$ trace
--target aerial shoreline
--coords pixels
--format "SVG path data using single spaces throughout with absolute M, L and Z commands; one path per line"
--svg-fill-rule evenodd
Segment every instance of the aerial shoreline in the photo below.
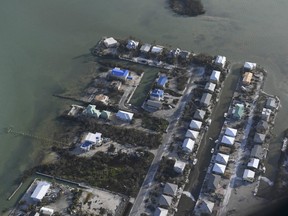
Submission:
M 115 57 L 124 60 L 128 60 L 133 62 L 151 66 L 159 68 L 161 68 L 169 70 L 173 70 L 175 67 L 173 66 L 174 64 L 165 63 L 164 61 L 160 60 L 151 60 L 143 58 L 144 57 L 138 58 L 140 57 L 127 58 L 126 54 L 124 55 L 123 56 L 121 52 L 119 56 L 115 51 L 113 47 L 108 47 L 108 52 L 104 50 L 106 52 L 105 55 Z M 209 70 L 214 67 L 219 70 L 224 70 L 222 71 L 221 71 L 224 78 L 219 83 L 218 88 L 220 88 L 220 89 L 218 93 L 220 96 L 222 93 L 221 89 L 222 89 L 222 81 L 225 85 L 225 76 L 229 76 L 230 74 L 228 73 L 229 69 L 227 67 L 226 63 L 222 66 L 212 65 L 214 64 L 207 61 L 215 58 L 214 57 L 206 56 L 202 56 L 198 58 L 198 54 L 192 53 L 190 53 L 192 59 L 196 60 L 201 63 L 199 67 L 203 67 L 203 66 Z M 99 56 L 103 55 L 101 46 L 103 46 L 104 41 L 108 38 L 103 38 L 93 50 L 92 48 L 92 54 L 96 54 Z M 181 94 L 180 99 L 181 97 L 183 98 L 186 92 L 184 92 L 190 89 L 190 91 L 194 90 L 193 83 L 189 81 L 186 85 L 191 85 L 190 88 L 185 88 L 183 92 L 183 97 Z M 180 68 L 184 68 L 190 65 L 185 62 L 181 62 L 181 64 Z M 195 163 L 192 166 L 193 158 L 195 159 L 196 158 L 194 154 L 193 153 L 192 161 L 190 161 L 190 166 L 194 167 Z M 130 110 L 132 108 L 129 108 L 124 102 L 125 106 L 124 109 Z M 156 53 L 156 57 L 154 56 L 150 56 L 150 58 L 160 58 Z M 183 100 L 183 106 L 186 102 L 190 102 L 187 100 Z M 184 105 L 183 108 L 180 107 L 179 110 L 185 111 L 184 110 Z M 164 47 L 158 45 L 154 45 L 160 47 L 162 50 Z M 264 80 L 262 80 L 261 86 L 263 87 Z M 212 107 L 210 111 L 213 113 L 213 104 Z M 154 184 L 153 185 L 149 187 L 154 187 L 156 183 L 152 183 Z M 203 131 L 203 135 L 205 136 L 205 131 Z M 118 39 L 115 40 L 123 42 L 122 41 Z M 192 93 L 189 97 L 193 97 Z M 116 47 L 116 48 L 119 47 L 119 43 Z M 218 97 L 217 95 L 215 99 L 219 98 Z M 164 145 L 160 145 L 164 147 L 166 146 Z M 94 50 L 98 51 L 95 53 Z M 169 54 L 164 52 L 166 51 L 163 52 L 168 55 Z M 241 79 L 239 79 L 240 83 Z M 168 125 L 168 129 L 169 131 L 169 127 Z M 130 215 L 134 215 L 133 213 Z M 103 106 L 106 108 L 108 107 Z M 184 51 L 187 52 L 189 51 Z M 178 120 L 177 123 L 178 125 Z M 182 124 L 181 122 L 180 125 Z M 208 127 L 209 129 L 209 124 Z

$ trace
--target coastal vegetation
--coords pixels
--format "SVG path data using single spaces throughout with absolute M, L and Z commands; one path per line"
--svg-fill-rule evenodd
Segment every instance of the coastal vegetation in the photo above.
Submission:
M 169 0 L 169 5 L 172 10 L 176 13 L 181 15 L 194 16 L 200 15 L 205 13 L 205 11 L 202 3 L 201 0 Z
M 90 185 L 108 189 L 117 192 L 127 195 L 136 195 L 153 158 L 151 153 L 144 151 L 137 151 L 131 154 L 124 153 L 120 151 L 115 155 L 98 152 L 90 158 L 82 157 L 77 157 L 76 155 L 72 155 L 68 152 L 60 148 L 52 148 L 59 154 L 59 159 L 56 163 L 41 165 L 34 169 L 38 171 L 46 174 L 63 178 L 78 182 L 84 182 Z

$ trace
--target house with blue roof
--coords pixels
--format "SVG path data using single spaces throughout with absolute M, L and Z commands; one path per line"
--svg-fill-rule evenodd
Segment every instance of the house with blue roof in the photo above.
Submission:
M 116 68 L 112 69 L 109 75 L 110 78 L 114 79 L 123 80 L 125 81 L 127 78 L 129 74 L 129 71 L 126 69 L 122 69 L 115 67 Z
M 158 79 L 157 83 L 157 87 L 159 88 L 163 88 L 161 89 L 165 88 L 166 82 L 167 84 L 168 80 L 167 76 L 163 75 L 161 75 Z
M 154 100 L 158 100 L 159 101 L 163 99 L 164 95 L 164 91 L 160 89 L 155 89 L 151 91 L 150 94 L 150 99 Z

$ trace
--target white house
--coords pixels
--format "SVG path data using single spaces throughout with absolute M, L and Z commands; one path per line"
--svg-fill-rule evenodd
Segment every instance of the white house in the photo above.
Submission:
M 127 112 L 125 111 L 119 110 L 116 115 L 117 118 L 124 121 L 130 122 L 133 118 L 134 113 Z
M 263 108 L 261 115 L 261 119 L 267 121 L 269 121 L 272 111 L 271 109 Z
M 246 62 L 245 61 L 243 68 L 244 66 L 244 70 L 249 71 L 251 71 L 256 68 L 256 63 Z
M 177 160 L 176 161 L 174 165 L 174 171 L 178 173 L 182 174 L 185 168 L 186 164 L 187 163 Z
M 113 37 L 108 37 L 110 38 L 106 38 L 104 41 L 104 45 L 108 48 L 115 47 L 119 44 L 118 43 Z
M 154 216 L 167 216 L 168 214 L 168 210 L 163 208 L 157 207 L 154 213 Z
M 199 131 L 201 129 L 202 123 L 201 121 L 193 120 L 192 120 L 189 126 L 190 129 Z
M 45 215 L 49 216 L 53 215 L 54 211 L 53 209 L 45 207 L 41 207 L 40 209 L 41 215 Z
M 220 78 L 220 76 L 221 72 L 216 70 L 213 70 L 211 75 L 210 78 L 210 82 L 217 83 L 219 82 Z
M 215 163 L 213 167 L 212 172 L 216 173 L 217 174 L 222 174 L 220 175 L 224 174 L 226 167 L 227 166 L 222 164 L 216 163 Z
M 253 182 L 255 177 L 255 172 L 251 170 L 247 169 L 245 169 L 244 172 L 243 176 L 243 180 L 250 181 L 248 182 Z
M 232 137 L 236 137 L 237 133 L 237 129 L 232 129 L 234 128 L 227 127 L 225 131 L 225 135 Z
M 218 66 L 221 66 L 219 67 L 224 68 L 226 64 L 226 58 L 227 57 L 223 56 L 218 55 L 216 58 L 214 63 Z
M 31 196 L 31 197 L 33 200 L 38 202 L 41 201 L 48 191 L 51 185 L 51 184 L 45 181 L 40 181 L 37 185 Z
M 186 138 L 190 138 L 194 140 L 196 140 L 199 134 L 199 132 L 197 131 L 188 129 L 185 135 Z
M 229 159 L 229 155 L 228 155 L 221 153 L 217 153 L 215 160 L 217 163 L 227 165 Z
M 86 151 L 89 151 L 90 150 L 92 146 L 100 146 L 102 143 L 102 134 L 97 132 L 95 133 L 94 133 L 89 132 L 85 134 L 83 138 L 82 143 L 80 147 L 82 149 Z
M 212 214 L 215 203 L 210 201 L 205 197 L 198 199 L 198 202 L 197 200 L 196 205 L 193 212 L 193 215 L 198 216 L 206 215 L 210 215 Z
M 189 138 L 186 138 L 183 143 L 182 145 L 182 149 L 187 152 L 192 152 L 194 147 L 195 141 Z
M 248 162 L 247 166 L 250 168 L 258 169 L 260 161 L 258 158 L 250 158 L 249 162 Z
M 166 183 L 163 190 L 163 193 L 170 196 L 175 196 L 177 194 L 178 186 L 175 184 L 170 183 Z
M 235 138 L 234 137 L 230 137 L 226 135 L 225 134 L 222 138 L 221 143 L 228 145 L 233 145 L 235 140 Z
M 207 82 L 204 89 L 211 93 L 213 93 L 215 91 L 216 85 L 216 84 L 211 82 Z
M 136 49 L 138 47 L 139 43 L 138 41 L 130 40 L 128 40 L 126 47 L 126 48 L 131 50 L 132 49 Z
M 163 47 L 156 45 L 157 46 L 153 46 L 151 50 L 151 53 L 160 54 L 162 53 L 163 49 Z

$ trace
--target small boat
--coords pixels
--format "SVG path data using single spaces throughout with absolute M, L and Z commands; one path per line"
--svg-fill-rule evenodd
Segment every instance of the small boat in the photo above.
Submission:
M 193 165 L 197 165 L 195 164 L 199 161 L 198 160 L 196 157 L 193 161 Z
M 286 137 L 285 137 L 282 142 L 282 146 L 281 151 L 284 152 L 285 152 L 287 148 L 287 143 L 288 145 L 287 141 L 288 143 L 288 138 Z
M 214 152 L 214 148 L 211 149 L 211 154 L 215 153 Z

